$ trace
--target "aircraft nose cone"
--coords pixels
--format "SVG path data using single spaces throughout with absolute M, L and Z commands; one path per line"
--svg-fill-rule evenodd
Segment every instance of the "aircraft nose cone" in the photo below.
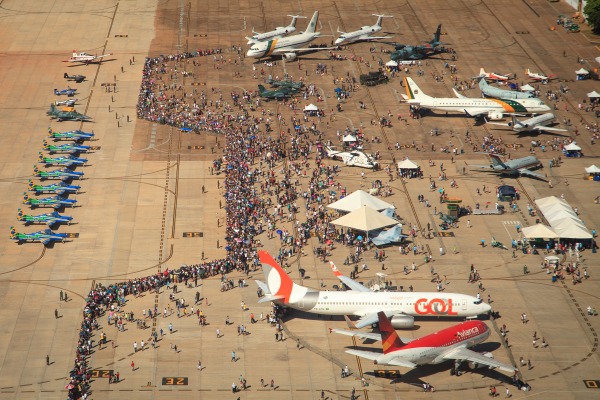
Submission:
M 482 303 L 482 309 L 483 313 L 488 313 L 490 312 L 492 308 L 489 304 L 485 303 Z
M 335 45 L 339 45 L 339 44 L 343 43 L 344 39 L 338 38 L 340 39 L 336 39 L 335 41 Z

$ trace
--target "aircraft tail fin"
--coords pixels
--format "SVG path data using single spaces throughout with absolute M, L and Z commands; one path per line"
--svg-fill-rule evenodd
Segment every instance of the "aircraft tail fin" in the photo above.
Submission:
M 377 22 L 376 20 L 375 26 L 381 27 L 382 26 L 382 22 L 383 18 L 387 18 L 391 17 L 391 16 L 380 14 L 371 14 L 374 16 L 378 17 Z
M 439 24 L 437 28 L 433 38 L 431 42 L 429 43 L 433 46 L 440 44 L 441 32 L 441 24 Z
M 485 77 L 486 75 L 486 73 L 483 67 L 481 67 L 480 70 L 480 75 L 481 77 Z
M 492 161 L 492 165 L 495 166 L 500 166 L 505 169 L 509 169 L 508 168 L 506 165 L 497 154 L 490 154 L 490 157 Z
M 296 27 L 297 20 L 300 18 L 306 18 L 306 17 L 298 15 L 289 15 L 287 16 L 292 17 L 292 21 L 290 22 L 289 27 Z
M 305 33 L 315 33 L 318 20 L 319 12 L 317 11 L 315 11 L 305 31 Z
M 259 259 L 263 268 L 263 272 L 269 292 L 269 296 L 274 300 L 278 300 L 284 304 L 289 304 L 291 296 L 295 289 L 297 293 L 302 288 L 305 293 L 308 289 L 294 283 L 288 275 L 267 251 L 259 251 Z
M 379 328 L 381 333 L 383 353 L 387 354 L 400 349 L 405 346 L 405 345 L 397 334 L 391 323 L 389 319 L 384 312 L 378 312 Z
M 404 80 L 408 98 L 410 100 L 426 100 L 431 99 L 431 97 L 423 93 L 416 83 L 415 83 L 413 79 L 409 77 L 405 77 Z
M 263 94 L 266 90 L 266 88 L 262 85 L 258 85 L 258 89 L 260 94 Z

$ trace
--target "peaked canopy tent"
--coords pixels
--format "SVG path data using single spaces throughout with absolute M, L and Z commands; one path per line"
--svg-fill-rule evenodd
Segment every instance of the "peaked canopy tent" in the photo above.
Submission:
M 332 224 L 346 227 L 365 232 L 367 237 L 369 232 L 398 224 L 398 221 L 386 216 L 371 208 L 365 205 L 331 222 Z
M 588 93 L 587 92 L 587 97 L 592 98 L 598 98 L 600 97 L 600 93 L 596 92 L 598 91 L 593 91 Z
M 397 61 L 391 60 L 385 63 L 387 64 L 384 65 L 391 67 L 397 67 L 398 65 Z
M 535 88 L 532 86 L 528 84 L 525 85 L 521 86 L 520 86 L 519 90 L 524 92 L 528 92 L 535 91 Z
M 365 206 L 367 206 L 376 211 L 379 211 L 390 208 L 395 209 L 395 206 L 369 194 L 361 190 L 357 190 L 349 195 L 327 206 L 327 208 L 345 212 L 351 212 Z
M 524 237 L 528 239 L 539 239 L 537 238 L 546 239 L 556 239 L 560 236 L 551 228 L 545 225 L 541 224 L 537 224 L 532 226 L 522 228 L 522 232 Z
M 404 159 L 406 160 L 400 161 L 398 163 L 398 169 L 419 169 L 420 167 L 416 164 L 408 159 Z
M 577 142 L 573 142 L 563 147 L 563 153 L 568 157 L 580 157 L 584 155 L 581 152 L 582 148 L 575 143 Z
M 586 240 L 591 241 L 593 236 L 586 227 L 582 220 L 578 216 L 571 206 L 563 199 L 553 196 L 537 200 L 535 202 L 541 212 L 549 223 L 553 231 L 557 234 L 559 239 Z
M 585 168 L 586 173 L 593 174 L 599 174 L 600 172 L 600 168 L 594 165 Z
M 318 109 L 319 108 L 315 105 L 311 103 L 311 104 L 308 105 L 304 107 L 304 111 L 317 111 Z

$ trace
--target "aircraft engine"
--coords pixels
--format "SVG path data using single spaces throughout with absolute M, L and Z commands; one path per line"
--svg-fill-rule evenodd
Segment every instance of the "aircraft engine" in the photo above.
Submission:
M 391 320 L 391 322 L 392 326 L 396 329 L 410 329 L 414 327 L 414 317 L 413 317 L 409 315 L 394 315 Z
M 481 365 L 475 362 L 468 362 L 468 367 L 473 370 L 478 368 L 483 365 Z M 493 354 L 489 352 L 484 352 L 486 353 L 482 353 L 482 355 L 489 358 L 493 358 Z
M 297 57 L 296 53 L 285 53 L 283 56 L 283 58 L 287 61 L 292 61 L 296 59 Z
M 503 114 L 500 112 L 492 112 L 488 113 L 489 120 L 499 120 L 503 119 Z

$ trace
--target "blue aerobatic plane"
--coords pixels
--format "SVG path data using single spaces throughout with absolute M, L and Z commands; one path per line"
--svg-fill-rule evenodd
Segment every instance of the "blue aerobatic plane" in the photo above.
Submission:
M 59 180 L 66 181 L 74 179 L 82 179 L 85 173 L 71 170 L 67 168 L 51 170 L 52 171 L 40 170 L 37 165 L 34 165 L 34 170 L 33 168 L 34 175 L 38 177 L 42 180 L 50 179 L 55 180 Z
M 63 182 L 57 184 L 41 185 L 34 184 L 33 180 L 29 180 L 28 185 L 29 190 L 35 192 L 36 194 L 49 193 L 53 193 L 61 195 L 65 193 L 77 193 L 81 187 L 76 185 L 70 185 Z
M 73 217 L 65 215 L 60 214 L 56 211 L 49 213 L 42 214 L 36 215 L 32 215 L 26 214 L 19 208 L 18 210 L 17 219 L 25 223 L 26 225 L 31 224 L 44 224 L 50 227 L 54 226 L 58 224 L 70 224 L 73 218 Z
M 58 145 L 54 145 L 50 144 L 44 138 L 43 142 L 43 146 L 44 150 L 49 152 L 50 154 L 59 153 L 67 153 L 71 154 L 86 153 L 91 150 L 91 146 L 82 145 L 74 143 Z
M 64 233 L 56 233 L 48 229 L 41 231 L 30 233 L 18 233 L 14 227 L 10 227 L 10 239 L 17 241 L 18 243 L 27 242 L 40 242 L 45 245 L 51 242 L 63 242 L 67 239 L 69 235 Z
M 69 97 L 71 97 L 75 95 L 77 91 L 77 89 L 73 89 L 69 87 L 66 89 L 61 90 L 55 89 L 54 90 L 54 94 L 58 96 L 65 95 Z
M 72 156 L 63 156 L 54 158 L 50 157 L 45 157 L 43 153 L 39 152 L 38 158 L 38 162 L 44 164 L 48 166 L 64 166 L 68 167 L 85 165 L 88 161 L 87 159 L 79 158 Z
M 48 136 L 56 141 L 63 140 L 72 140 L 76 141 L 81 142 L 85 140 L 90 140 L 94 137 L 94 133 L 90 133 L 79 130 L 75 130 L 64 132 L 60 132 L 54 131 L 48 126 Z
M 23 204 L 29 205 L 32 209 L 38 207 L 51 207 L 55 209 L 61 208 L 65 206 L 74 207 L 78 200 L 70 199 L 60 196 L 56 196 L 41 198 L 33 198 L 28 195 L 27 192 L 24 192 L 23 197 Z

